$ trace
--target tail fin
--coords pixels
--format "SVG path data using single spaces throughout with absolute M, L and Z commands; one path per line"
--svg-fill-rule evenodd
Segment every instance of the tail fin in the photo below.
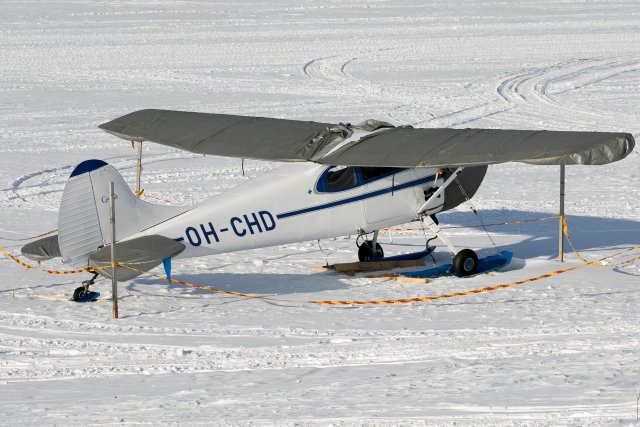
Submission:
M 63 262 L 70 263 L 86 262 L 90 254 L 111 243 L 110 218 L 109 182 L 114 182 L 116 199 L 115 204 L 117 226 L 116 227 L 116 242 L 126 239 L 152 226 L 185 212 L 186 208 L 157 205 L 145 202 L 136 197 L 118 172 L 111 166 L 100 160 L 88 160 L 81 163 L 75 168 L 66 184 L 62 197 L 58 222 L 58 240 Z

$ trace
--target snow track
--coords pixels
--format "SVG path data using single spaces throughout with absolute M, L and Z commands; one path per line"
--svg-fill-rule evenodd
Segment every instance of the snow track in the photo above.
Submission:
M 594 339 L 602 332 L 602 328 L 575 328 L 571 330 L 540 328 L 526 328 L 522 330 L 505 332 L 499 329 L 489 329 L 480 333 L 473 330 L 457 330 L 450 332 L 384 332 L 372 333 L 355 330 L 294 331 L 285 329 L 265 330 L 252 334 L 241 333 L 241 337 L 253 336 L 268 341 L 287 336 L 301 343 L 289 346 L 239 346 L 232 343 L 239 340 L 238 331 L 178 331 L 174 329 L 150 331 L 102 331 L 99 336 L 85 329 L 83 324 L 77 324 L 78 331 L 70 335 L 65 329 L 60 331 L 60 338 L 50 326 L 43 331 L 40 321 L 28 318 L 29 327 L 0 327 L 2 361 L 0 381 L 22 382 L 34 379 L 43 380 L 78 378 L 98 378 L 108 375 L 137 374 L 164 374 L 174 372 L 207 372 L 258 369 L 300 369 L 421 363 L 433 365 L 445 376 L 447 370 L 458 370 L 455 360 L 492 360 L 501 364 L 510 363 L 518 366 L 516 359 L 524 357 L 537 364 L 547 363 L 551 355 L 587 355 Z M 599 347 L 608 360 L 626 361 L 626 356 L 617 353 L 623 348 L 632 352 L 640 350 L 640 346 L 633 338 L 633 324 L 618 325 L 607 333 L 615 333 L 623 342 L 632 341 L 632 346 L 609 343 Z M 215 346 L 204 343 L 215 338 Z M 572 375 L 567 369 L 561 368 L 567 377 Z M 171 345 L 163 345 L 162 341 L 172 341 Z M 427 349 L 424 345 L 425 341 L 431 343 Z M 619 368 L 612 371 L 622 374 Z
M 519 114 L 535 118 L 536 114 L 544 119 L 551 114 L 557 117 L 555 125 L 563 128 L 576 127 L 587 129 L 596 121 L 601 126 L 605 126 L 611 129 L 621 129 L 626 123 L 629 127 L 633 121 L 637 122 L 640 116 L 624 111 L 613 113 L 604 108 L 590 108 L 564 99 L 571 92 L 616 77 L 627 74 L 629 79 L 640 79 L 640 58 L 634 60 L 613 58 L 606 60 L 580 60 L 510 75 L 497 86 L 497 94 L 505 101 L 518 109 Z

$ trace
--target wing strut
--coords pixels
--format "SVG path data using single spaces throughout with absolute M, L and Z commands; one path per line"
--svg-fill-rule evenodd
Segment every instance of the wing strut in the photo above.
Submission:
M 464 168 L 459 166 L 451 175 L 429 198 L 422 206 L 422 207 L 418 209 L 417 214 L 422 215 L 429 210 L 431 206 L 440 195 L 445 191 L 448 186 L 456 180 L 458 175 Z

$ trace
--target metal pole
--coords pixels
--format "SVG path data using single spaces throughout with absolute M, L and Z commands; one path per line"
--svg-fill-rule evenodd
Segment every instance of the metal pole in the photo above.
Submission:
M 139 140 L 138 145 L 137 161 L 136 176 L 136 193 L 135 193 L 139 198 L 141 195 L 141 183 L 142 161 L 142 142 L 140 141 Z
M 115 211 L 115 197 L 114 182 L 110 182 L 109 185 L 110 213 L 111 235 L 111 252 L 112 274 L 112 314 L 114 319 L 118 319 L 118 295 L 117 291 L 116 268 L 116 259 L 115 250 L 116 234 Z
M 564 263 L 564 234 L 563 230 L 565 214 L 564 208 L 565 194 L 565 166 L 563 163 L 560 167 L 560 194 L 559 227 L 559 261 Z

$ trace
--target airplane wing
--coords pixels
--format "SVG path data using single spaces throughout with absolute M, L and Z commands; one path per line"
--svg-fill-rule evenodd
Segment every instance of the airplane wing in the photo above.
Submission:
M 485 129 L 414 128 L 409 126 L 396 127 L 380 122 L 370 122 L 355 126 L 269 118 L 161 110 L 139 110 L 98 126 L 103 130 L 127 140 L 150 141 L 197 153 L 275 161 L 312 161 L 320 164 L 391 167 L 434 167 L 477 166 L 508 162 L 549 165 L 572 164 L 605 164 L 625 158 L 635 146 L 633 135 L 626 133 Z M 354 128 L 374 131 L 364 136 L 344 141 Z
M 635 143 L 632 135 L 623 133 L 486 129 L 443 129 L 399 127 L 365 137 L 359 141 L 348 144 L 322 158 L 322 163 L 341 165 L 415 167 L 477 166 L 508 162 L 517 162 L 542 165 L 570 165 L 579 164 L 596 165 L 610 163 L 626 157 L 633 149 Z
M 335 125 L 330 124 L 281 119 L 165 110 L 149 110 L 136 111 L 99 126 L 102 130 L 124 139 L 139 141 L 150 141 L 195 153 L 264 160 L 281 161 L 306 161 L 313 156 L 315 150 L 326 138 L 327 129 Z

